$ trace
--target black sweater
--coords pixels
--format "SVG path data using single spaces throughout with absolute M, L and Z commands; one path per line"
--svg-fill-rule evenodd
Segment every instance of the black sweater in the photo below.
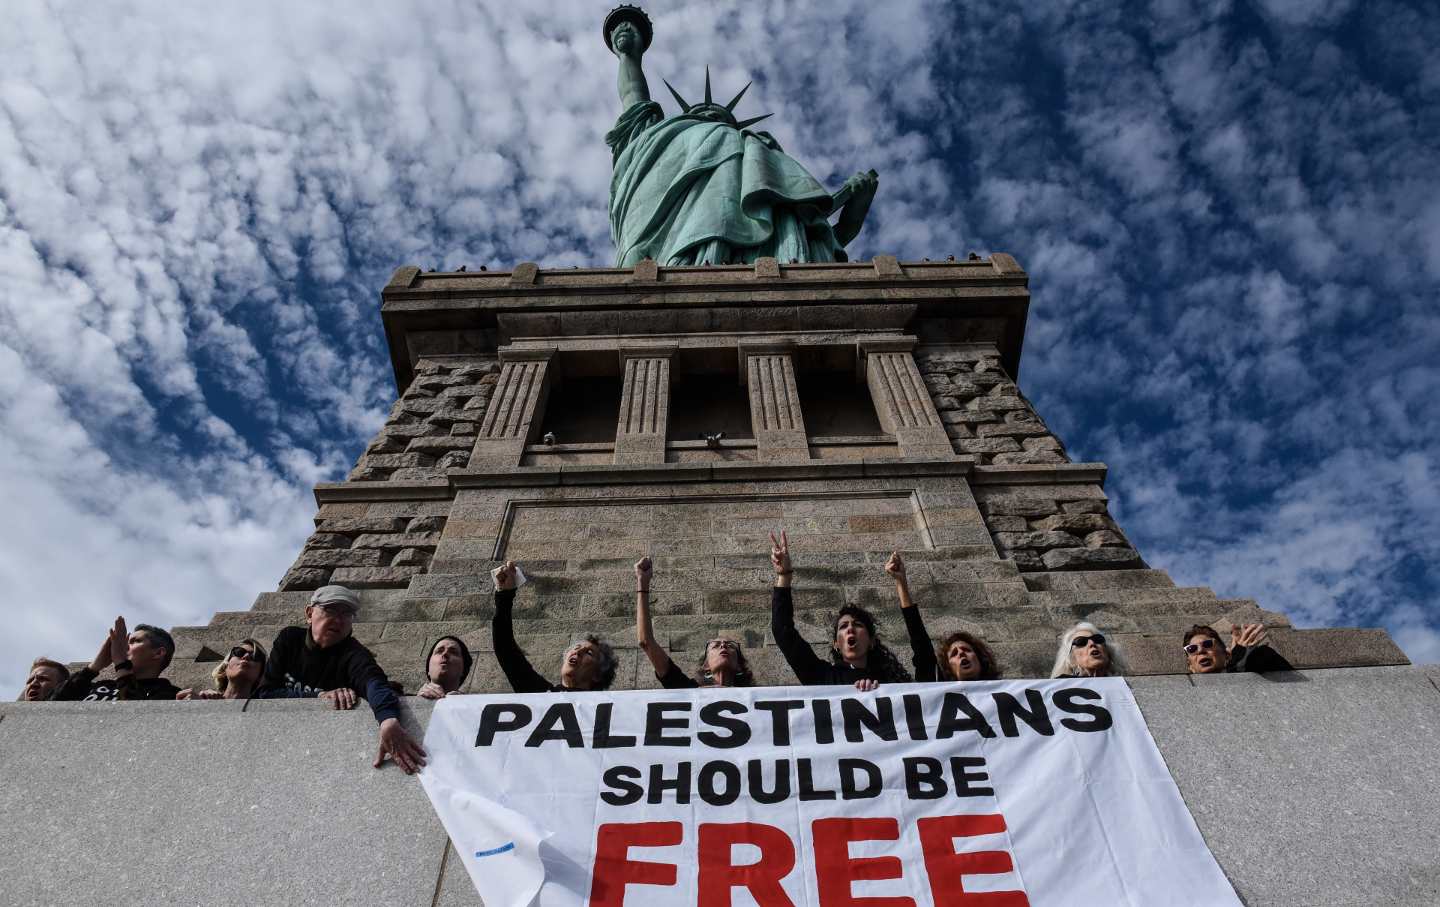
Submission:
M 836 664 L 821 659 L 797 632 L 794 622 L 792 593 L 790 587 L 772 587 L 772 635 L 802 685 L 850 685 L 861 679 L 888 680 L 876 673 L 873 661 L 861 670 L 846 664 Z M 917 681 L 936 681 L 936 665 L 934 653 L 917 606 L 901 609 L 910 640 Z
M 497 590 L 494 597 L 495 611 L 492 626 L 492 640 L 496 658 L 514 691 L 520 693 L 565 692 L 565 688 L 551 683 L 535 670 L 515 640 L 512 613 L 516 590 Z
M 312 643 L 308 627 L 286 627 L 276 636 L 266 667 L 259 698 L 313 698 L 324 692 L 340 688 L 351 688 L 368 700 L 377 722 L 399 717 L 399 701 L 385 674 L 370 651 L 351 636 L 329 647 L 321 648 Z
M 180 689 L 163 677 L 141 680 L 137 680 L 132 673 L 121 679 L 96 680 L 98 674 L 87 667 L 73 673 L 56 692 L 53 699 L 59 701 L 174 700 Z

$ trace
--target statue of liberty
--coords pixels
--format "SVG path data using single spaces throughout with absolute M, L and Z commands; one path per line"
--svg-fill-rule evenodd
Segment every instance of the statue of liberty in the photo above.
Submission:
M 619 91 L 623 110 L 606 140 L 614 155 L 609 217 L 617 250 L 616 267 L 629 267 L 648 257 L 664 266 L 747 263 L 766 255 L 784 262 L 848 261 L 844 248 L 859 233 L 879 181 L 874 170 L 856 174 L 832 195 L 768 134 L 746 128 L 769 115 L 738 121 L 733 112 L 749 84 L 726 105 L 713 102 L 707 66 L 704 102 L 690 105 L 666 82 L 682 113 L 668 118 L 651 98 L 640 61 L 654 34 L 648 16 L 636 6 L 621 5 L 605 17 L 605 42 L 619 59 Z M 840 216 L 832 226 L 829 219 L 837 210 Z

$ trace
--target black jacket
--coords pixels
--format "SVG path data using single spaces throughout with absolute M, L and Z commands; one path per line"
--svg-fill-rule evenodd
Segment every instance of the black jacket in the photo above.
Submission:
M 772 587 L 772 635 L 802 685 L 850 685 L 861 679 L 872 679 L 882 682 L 895 682 L 893 678 L 881 676 L 872 658 L 865 669 L 858 669 L 845 664 L 836 664 L 821 659 L 798 633 L 794 624 L 792 591 L 789 587 Z M 936 666 L 933 648 L 920 616 L 918 606 L 902 609 L 910 641 L 917 680 L 933 682 L 936 678 Z
M 137 681 L 132 673 L 121 680 L 96 680 L 98 674 L 86 667 L 72 674 L 54 695 L 53 701 L 105 701 L 128 700 L 134 701 L 157 700 L 174 700 L 180 689 L 163 677 Z
M 320 648 L 313 643 L 308 627 L 286 627 L 277 635 L 270 653 L 258 698 L 313 698 L 326 691 L 350 687 L 367 700 L 377 721 L 399 717 L 399 700 L 386 675 L 376 662 L 372 653 L 352 636 L 327 648 Z
M 1228 673 L 1248 672 L 1263 673 L 1275 671 L 1289 671 L 1293 669 L 1289 662 L 1267 644 L 1248 649 L 1244 646 L 1235 646 L 1230 653 L 1230 659 L 1224 671 Z
M 495 655 L 513 690 L 518 693 L 565 692 L 565 688 L 551 683 L 534 669 L 517 643 L 514 634 L 512 610 L 517 590 L 497 590 L 494 597 L 495 611 L 492 626 L 492 638 Z

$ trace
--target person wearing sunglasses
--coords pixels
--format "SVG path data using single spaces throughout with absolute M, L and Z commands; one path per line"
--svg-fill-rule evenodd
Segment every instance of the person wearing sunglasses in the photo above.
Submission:
M 1090 622 L 1079 622 L 1062 634 L 1050 678 L 1120 676 L 1127 672 L 1124 660 L 1116 647 Z
M 177 700 L 213 700 L 220 699 L 243 700 L 250 699 L 258 688 L 263 675 L 267 652 L 257 639 L 247 638 L 229 650 L 228 654 L 212 671 L 213 689 L 199 690 L 185 689 L 176 696 Z
M 721 637 L 709 640 L 699 658 L 695 677 L 685 674 L 655 639 L 650 612 L 650 587 L 653 571 L 652 560 L 647 555 L 634 565 L 636 581 L 636 624 L 638 645 L 648 658 L 662 686 L 667 689 L 694 689 L 702 687 L 747 687 L 753 685 L 753 678 L 742 648 L 736 639 Z
M 1207 625 L 1194 625 L 1185 633 L 1183 646 L 1189 673 L 1196 674 L 1285 671 L 1292 670 L 1291 664 L 1266 643 L 1266 629 L 1262 623 L 1233 626 L 1231 644 L 1228 649 L 1215 629 Z
M 380 768 L 387 756 L 409 775 L 425 765 L 425 749 L 401 726 L 399 697 L 372 653 L 353 636 L 353 623 L 361 602 L 356 592 L 341 585 L 326 585 L 314 591 L 305 612 L 306 625 L 282 628 L 272 646 L 258 698 L 318 698 L 330 701 L 335 709 L 354 709 L 358 696 L 366 699 L 379 726 L 380 743 L 373 767 Z

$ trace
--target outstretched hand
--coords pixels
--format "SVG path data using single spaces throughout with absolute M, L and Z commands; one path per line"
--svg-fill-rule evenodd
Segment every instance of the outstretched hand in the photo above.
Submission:
M 1242 646 L 1248 648 L 1254 648 L 1264 644 L 1267 639 L 1267 632 L 1263 624 L 1253 623 L 1232 628 L 1231 648 Z
M 907 579 L 906 566 L 898 550 L 894 550 L 884 565 L 884 571 L 898 583 L 905 583 Z
M 388 756 L 407 774 L 413 774 L 426 764 L 427 755 L 423 747 L 410 736 L 396 718 L 387 718 L 380 725 L 380 741 L 373 767 L 379 769 Z

